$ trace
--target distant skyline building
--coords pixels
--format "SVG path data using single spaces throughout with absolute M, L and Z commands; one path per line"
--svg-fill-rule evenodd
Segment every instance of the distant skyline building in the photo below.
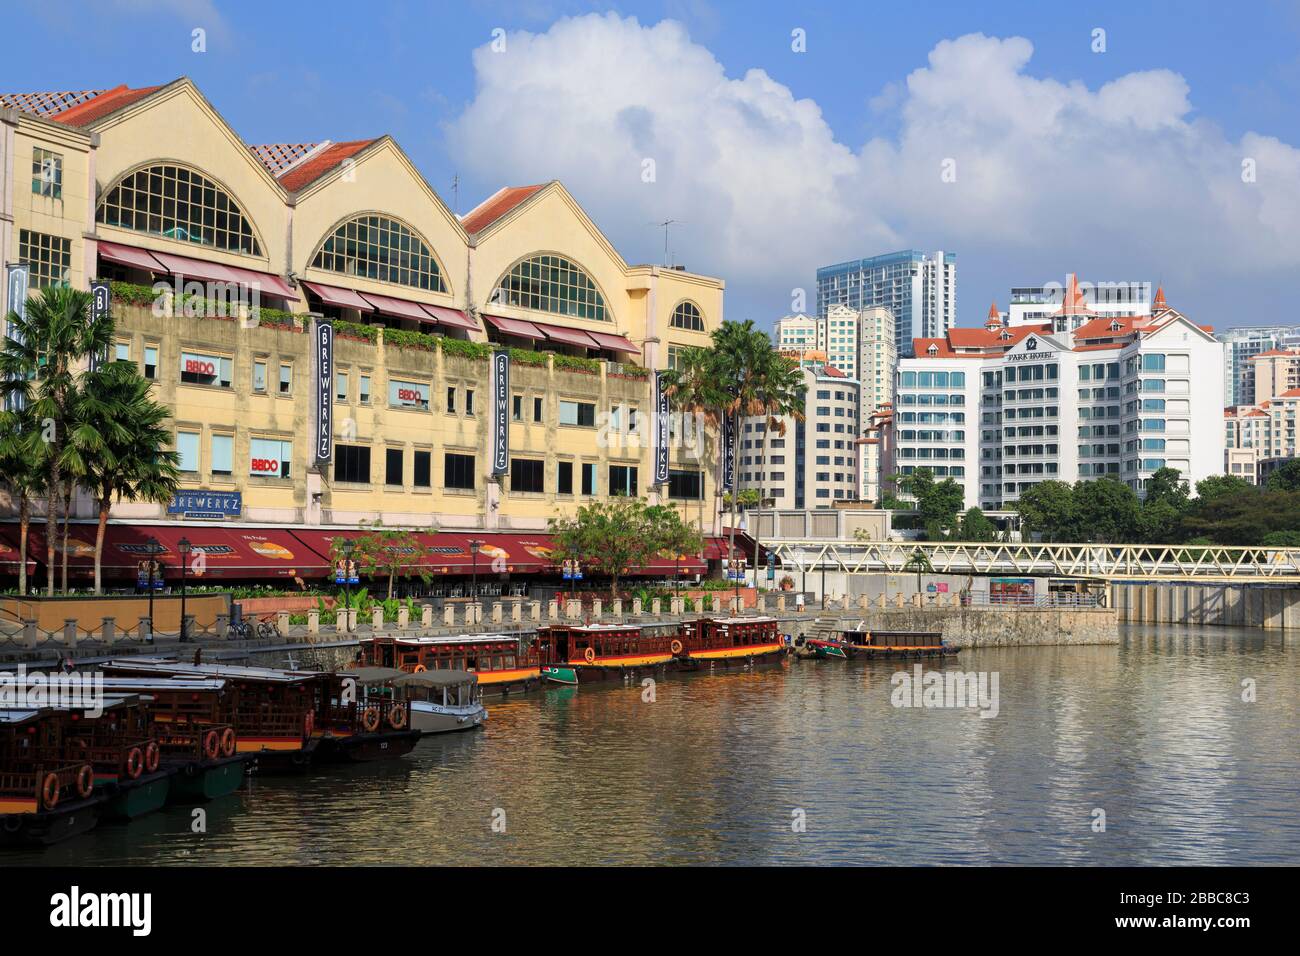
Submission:
M 1224 364 L 1223 371 L 1225 406 L 1255 405 L 1264 398 L 1255 394 L 1254 378 L 1256 366 L 1250 359 L 1262 353 L 1300 345 L 1300 326 L 1272 326 L 1268 327 L 1243 327 L 1223 329 L 1214 336 L 1224 343 Z
M 817 269 L 817 316 L 826 319 L 832 306 L 843 305 L 857 312 L 876 305 L 888 308 L 895 320 L 895 344 L 898 357 L 911 355 L 913 338 L 942 337 L 956 321 L 956 257 L 954 253 L 939 251 L 928 253 L 910 249 L 868 258 L 856 259 Z
M 1078 281 L 1078 290 L 1091 316 L 1105 318 L 1152 314 L 1152 283 L 1133 281 L 1107 282 L 1092 282 Z M 1063 306 L 1067 287 L 1070 280 L 1068 275 L 1064 282 L 1035 286 L 1014 287 L 1010 290 L 1009 307 L 1005 317 L 1005 324 L 1012 327 L 1027 324 L 1039 324 L 1049 321 Z

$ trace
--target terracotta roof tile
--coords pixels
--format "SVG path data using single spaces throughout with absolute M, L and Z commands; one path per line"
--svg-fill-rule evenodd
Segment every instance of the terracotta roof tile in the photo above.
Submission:
M 100 95 L 104 90 L 84 90 L 82 91 L 66 91 L 19 93 L 0 93 L 0 106 L 15 107 L 21 111 L 49 118 L 63 111 Z
M 297 144 L 273 144 L 249 145 L 248 147 L 263 165 L 274 175 L 278 176 L 285 168 L 301 159 L 320 144 L 316 143 L 299 143 Z
M 462 225 L 468 233 L 473 234 L 481 231 L 509 212 L 543 188 L 547 184 L 513 187 L 503 187 L 461 219 Z
M 278 177 L 280 183 L 288 192 L 298 192 L 310 185 L 337 167 L 345 161 L 376 141 L 375 139 L 336 143 L 331 145 L 292 168 Z
M 132 89 L 123 84 L 76 104 L 55 114 L 52 118 L 58 122 L 78 128 L 87 126 L 108 115 L 130 105 L 160 89 L 161 85 Z

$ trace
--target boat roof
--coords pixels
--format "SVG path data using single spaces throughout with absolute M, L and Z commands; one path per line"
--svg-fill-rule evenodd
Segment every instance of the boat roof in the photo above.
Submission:
M 642 626 L 638 624 L 581 624 L 569 625 L 561 624 L 551 626 L 577 632 L 596 632 L 622 630 L 641 630 Z
M 476 684 L 479 676 L 470 672 L 458 670 L 444 670 L 440 669 L 414 673 L 404 673 L 398 678 L 394 680 L 394 684 L 400 686 L 410 684 L 437 687 L 453 686 L 461 684 Z
M 102 680 L 102 685 L 105 689 L 137 693 L 161 692 L 182 690 L 187 691 L 223 691 L 227 685 L 226 679 L 192 677 L 181 675 L 164 675 L 159 677 L 141 676 L 105 676 Z
M 164 658 L 129 658 L 111 660 L 101 665 L 106 669 L 132 670 L 178 677 L 215 677 L 248 680 L 258 680 L 277 683 L 296 683 L 328 675 L 324 672 L 303 670 L 292 671 L 279 669 L 222 664 L 187 664 Z
M 84 713 L 92 708 L 83 705 L 47 703 L 39 707 L 28 706 L 22 707 L 0 707 L 0 723 L 19 724 L 40 716 L 46 716 L 56 713 Z M 125 706 L 141 703 L 143 699 L 140 695 L 119 693 L 117 694 L 105 694 L 97 698 L 91 698 L 95 708 L 105 711 Z
M 516 634 L 493 634 L 489 635 L 461 635 L 401 637 L 390 639 L 396 644 L 419 646 L 469 644 L 482 644 L 506 641 L 517 641 L 520 636 Z
M 15 725 L 23 723 L 37 717 L 42 712 L 36 709 L 0 708 L 0 724 L 6 724 Z
M 747 617 L 734 617 L 714 619 L 715 623 L 724 624 L 759 623 L 775 622 L 776 618 L 768 616 L 749 616 Z
M 402 676 L 406 673 L 398 669 L 373 666 L 365 666 L 338 671 L 337 675 L 342 678 L 355 680 L 359 684 L 366 685 L 386 683 Z

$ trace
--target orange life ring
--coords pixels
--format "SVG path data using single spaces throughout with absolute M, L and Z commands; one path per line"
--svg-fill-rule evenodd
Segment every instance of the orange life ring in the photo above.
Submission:
M 126 759 L 126 772 L 128 777 L 133 780 L 138 779 L 143 770 L 144 760 L 142 750 L 138 747 L 133 747 L 129 752 Z
M 670 650 L 673 655 L 678 655 L 682 653 L 683 649 L 683 643 L 678 639 L 674 638 L 670 643 Z
M 214 729 L 206 732 L 203 741 L 203 751 L 206 758 L 210 760 L 214 760 L 218 757 L 220 750 L 220 734 Z
M 92 767 L 87 763 L 79 769 L 76 779 L 76 790 L 79 796 L 84 799 L 89 797 L 93 790 L 94 776 Z
M 389 710 L 388 719 L 391 726 L 395 729 L 400 730 L 405 728 L 407 717 L 407 711 L 405 706 L 401 704 L 394 704 Z
M 593 647 L 587 647 L 584 652 L 584 658 L 587 663 L 590 664 L 594 663 L 596 659 L 596 654 Z
M 145 745 L 144 758 L 145 770 L 150 773 L 157 771 L 160 764 L 160 749 L 157 742 L 151 740 Z
M 312 736 L 314 729 L 314 714 L 311 710 L 305 713 L 304 722 L 304 736 L 308 738 Z
M 51 811 L 56 807 L 59 801 L 59 779 L 56 773 L 51 772 L 46 775 L 42 784 L 42 795 L 44 808 Z
M 232 756 L 236 750 L 236 735 L 233 728 L 228 727 L 222 732 L 221 743 L 221 750 L 223 755 L 227 757 Z
M 421 664 L 417 664 L 413 669 L 413 673 L 422 673 L 427 671 L 426 665 Z
M 363 710 L 361 717 L 361 722 L 363 729 L 367 732 L 373 733 L 378 729 L 380 722 L 380 713 L 378 707 L 368 707 Z

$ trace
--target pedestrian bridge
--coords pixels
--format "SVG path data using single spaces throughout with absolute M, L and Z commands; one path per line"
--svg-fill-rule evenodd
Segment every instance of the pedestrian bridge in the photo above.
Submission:
M 1134 580 L 1234 583 L 1300 583 L 1300 548 L 1164 545 L 1047 544 L 884 541 L 877 542 L 813 539 L 774 539 L 760 542 L 762 547 L 775 554 L 778 565 L 786 572 L 840 572 L 852 574 L 889 573 L 918 573 L 1066 577 L 1107 581 Z

